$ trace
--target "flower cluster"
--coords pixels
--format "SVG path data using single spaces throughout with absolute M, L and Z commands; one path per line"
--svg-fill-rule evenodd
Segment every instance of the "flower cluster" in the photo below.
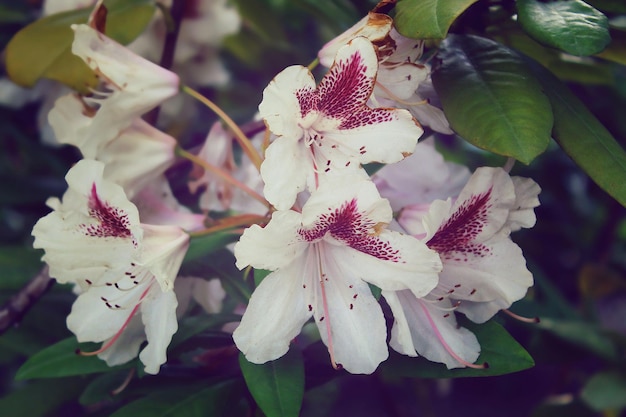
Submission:
M 530 179 L 512 177 L 502 168 L 481 167 L 472 174 L 465 167 L 444 161 L 430 138 L 418 141 L 424 132 L 421 124 L 441 133 L 452 133 L 430 85 L 430 66 L 421 60 L 425 43 L 405 38 L 393 29 L 391 17 L 372 12 L 352 28 L 323 47 L 318 56 L 321 64 L 330 68 L 318 84 L 308 68 L 296 64 L 281 71 L 264 90 L 258 113 L 267 128 L 251 141 L 233 125 L 229 131 L 216 122 L 195 155 L 179 148 L 176 139 L 145 121 L 141 116 L 182 90 L 179 76 L 136 55 L 89 25 L 72 25 L 76 37 L 71 49 L 97 74 L 100 84 L 88 97 L 73 92 L 58 99 L 48 118 L 58 142 L 75 145 L 84 157 L 67 174 L 68 189 L 61 199 L 49 199 L 52 212 L 38 221 L 33 230 L 35 248 L 43 248 L 52 278 L 75 285 L 78 297 L 66 322 L 79 341 L 104 343 L 96 353 L 110 365 L 125 363 L 138 355 L 148 373 L 158 373 L 182 312 L 192 296 L 208 311 L 217 311 L 224 294 L 215 282 L 177 278 L 193 232 L 205 233 L 247 225 L 233 249 L 238 269 L 250 267 L 270 271 L 253 293 L 232 339 L 250 362 L 263 363 L 282 357 L 311 317 L 329 353 L 332 366 L 354 373 L 371 374 L 389 355 L 388 346 L 403 355 L 424 357 L 449 367 L 479 367 L 480 344 L 473 333 L 457 325 L 456 312 L 479 324 L 523 297 L 533 282 L 520 248 L 510 239 L 511 232 L 533 226 L 540 188 Z M 203 214 L 194 214 L 176 200 L 164 174 L 179 154 L 196 163 L 187 184 Z M 364 166 L 383 166 L 371 176 Z M 388 329 L 385 311 L 393 315 L 392 328 Z M 220 220 L 212 223 L 211 214 L 218 212 Z M 233 146 L 233 134 L 244 152 Z
M 233 339 L 248 360 L 259 364 L 282 356 L 308 319 L 313 317 L 334 365 L 353 373 L 371 373 L 388 357 L 386 324 L 381 306 L 369 286 L 379 287 L 394 316 L 390 347 L 401 353 L 443 363 L 448 367 L 483 367 L 475 364 L 481 350 L 473 333 L 456 325 L 455 310 L 480 324 L 525 295 L 533 280 L 518 246 L 510 240 L 509 232 L 534 225 L 539 188 L 531 179 L 511 178 L 502 168 L 480 168 L 470 177 L 468 169 L 444 162 L 430 141 L 416 143 L 424 131 L 412 115 L 433 115 L 419 119 L 442 132 L 450 132 L 442 112 L 419 97 L 419 86 L 430 78 L 428 66 L 418 63 L 424 44 L 404 38 L 392 29 L 390 17 L 373 13 L 324 47 L 319 54 L 320 62 L 331 67 L 318 86 L 308 68 L 297 66 L 285 68 L 266 88 L 258 111 L 276 138 L 268 146 L 261 169 L 265 196 L 277 209 L 266 227 L 253 226 L 245 231 L 235 249 L 238 268 L 249 266 L 272 271 L 256 289 Z M 373 162 L 388 164 L 370 178 L 362 165 Z M 392 208 L 398 212 L 395 221 Z

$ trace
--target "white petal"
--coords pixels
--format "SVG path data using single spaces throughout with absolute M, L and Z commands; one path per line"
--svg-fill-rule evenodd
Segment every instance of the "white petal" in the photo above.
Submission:
M 181 264 L 189 246 L 189 236 L 183 230 L 176 226 L 142 225 L 144 232 L 144 239 L 141 256 L 137 264 L 146 268 L 153 274 L 163 291 L 167 291 L 172 289 Z
M 306 188 L 308 179 L 313 173 L 312 161 L 305 148 L 296 139 L 285 137 L 279 137 L 267 148 L 260 172 L 265 184 L 264 197 L 279 210 L 288 210 L 294 203 L 298 194 Z
M 174 149 L 177 143 L 174 138 L 153 127 L 143 120 L 138 118 L 133 121 L 132 125 L 121 132 L 119 136 L 109 142 L 98 152 L 96 159 L 106 164 L 104 174 L 105 178 L 122 186 L 126 191 L 128 198 L 132 198 L 146 186 L 165 172 L 174 162 Z
M 303 285 L 301 263 L 295 262 L 290 265 L 268 275 L 255 290 L 238 328 L 234 331 L 233 336 L 236 345 L 244 354 L 249 361 L 255 363 L 262 363 L 279 358 L 287 352 L 291 340 L 299 334 L 303 325 L 311 315 L 306 306 Z
M 538 197 L 541 189 L 537 183 L 531 179 L 519 177 L 511 177 L 515 190 L 515 201 L 513 209 L 509 213 L 506 226 L 511 231 L 516 231 L 522 228 L 530 228 L 534 226 L 536 222 L 536 217 L 534 212 L 534 208 L 539 206 L 540 203 Z
M 317 222 L 321 216 L 327 215 L 331 209 L 339 209 L 346 204 L 352 201 L 356 201 L 357 206 L 356 210 L 361 213 L 369 220 L 375 224 L 382 223 L 389 223 L 392 218 L 392 211 L 388 201 L 381 198 L 375 185 L 361 169 L 356 172 L 333 176 L 326 178 L 311 196 L 302 209 L 302 225 L 308 227 Z
M 259 112 L 261 116 L 267 124 L 269 129 L 276 135 L 295 140 L 300 139 L 303 135 L 303 131 L 298 122 L 303 118 L 303 112 L 298 97 L 301 92 L 313 92 L 315 89 L 315 81 L 312 75 L 308 69 L 302 66 L 295 65 L 286 68 L 273 79 L 263 92 L 263 99 L 259 106 Z
M 394 317 L 397 311 L 403 317 L 411 331 L 412 341 L 417 353 L 431 361 L 444 363 L 449 369 L 466 366 L 454 357 L 454 354 L 464 361 L 471 363 L 475 362 L 480 352 L 480 346 L 474 334 L 467 330 L 458 326 L 453 312 L 439 309 L 433 305 L 414 297 L 410 292 L 402 291 L 397 293 L 398 301 L 402 308 L 401 314 L 397 309 L 397 304 L 393 303 L 395 308 Z M 401 329 L 392 330 L 391 347 L 402 353 L 409 345 L 407 341 L 395 339 L 401 333 Z M 440 306 L 450 308 L 449 301 Z M 400 343 L 404 342 L 404 346 Z
M 366 16 L 350 28 L 324 45 L 318 54 L 320 64 L 326 67 L 331 66 L 339 49 L 353 39 L 359 36 L 364 37 L 373 42 L 383 40 L 389 33 L 392 27 L 393 21 L 390 16 L 384 14 L 369 12 L 368 16 Z
M 413 152 L 419 138 L 423 134 L 423 130 L 416 122 L 407 110 L 399 109 L 380 109 L 366 110 L 354 113 L 354 119 L 359 120 L 358 125 L 346 124 L 344 128 L 325 132 L 325 140 L 338 144 L 346 154 L 354 156 L 363 164 L 372 162 L 389 163 L 397 162 Z
M 386 342 L 386 326 L 381 307 L 373 296 L 368 286 L 351 267 L 352 266 L 343 255 L 343 251 L 333 249 L 322 266 L 327 277 L 320 285 L 319 281 L 314 283 L 315 292 L 309 302 L 313 307 L 315 319 L 322 339 L 333 355 L 335 362 L 352 374 L 369 374 L 375 371 L 379 364 L 388 357 Z M 320 286 L 324 285 L 324 294 Z
M 81 23 L 81 25 L 72 25 L 75 35 L 71 52 L 80 57 L 94 70 L 101 75 L 116 88 L 127 93 L 119 100 L 116 112 L 122 114 L 128 112 L 135 116 L 141 115 L 166 99 L 178 93 L 179 85 L 179 80 L 177 75 L 135 54 L 125 47 L 115 42 L 88 26 Z
M 162 292 L 157 288 L 151 296 L 146 298 L 141 305 L 141 314 L 148 343 L 146 347 L 140 353 L 139 358 L 145 366 L 145 372 L 149 374 L 157 374 L 162 364 L 166 362 L 166 351 L 173 335 L 178 330 L 178 324 L 176 316 L 177 299 L 174 291 Z
M 410 236 L 401 234 L 393 231 L 385 230 L 377 237 L 378 244 L 390 247 L 387 252 L 394 253 L 393 259 L 389 259 L 385 256 L 377 257 L 374 250 L 370 254 L 351 248 L 341 248 L 344 262 L 349 263 L 353 271 L 359 278 L 371 283 L 387 291 L 395 291 L 403 289 L 410 289 L 418 298 L 427 294 L 438 284 L 438 274 L 441 269 L 441 261 L 437 253 L 427 248 L 425 244 Z
M 395 351 L 408 356 L 414 357 L 418 356 L 414 345 L 410 327 L 404 310 L 398 296 L 399 291 L 386 291 L 382 290 L 382 295 L 391 309 L 394 319 L 391 334 L 391 338 L 389 344 Z
M 430 71 L 430 69 L 424 66 L 406 62 L 401 65 L 387 66 L 382 64 L 379 70 L 376 82 L 376 86 L 374 94 L 378 97 L 386 98 L 400 102 L 411 98 L 418 87 L 419 83 L 427 79 Z
M 431 137 L 417 143 L 414 154 L 397 163 L 387 165 L 380 169 L 372 178 L 378 187 L 382 196 L 389 199 L 394 210 L 399 210 L 408 205 L 422 204 L 429 203 L 436 199 L 445 199 L 452 196 L 456 197 L 467 182 L 470 176 L 469 170 L 463 166 L 445 162 L 442 155 L 435 148 Z
M 474 322 L 483 322 L 492 317 L 498 310 L 510 307 L 512 303 L 524 297 L 528 289 L 533 283 L 533 277 L 526 267 L 524 258 L 521 249 L 507 237 L 496 242 L 487 242 L 490 251 L 487 256 L 476 256 L 465 258 L 444 258 L 444 267 L 440 277 L 441 282 L 446 283 L 448 287 L 452 287 L 456 284 L 462 284 L 449 296 L 456 300 L 462 300 L 457 310 L 464 313 Z M 465 300 L 475 302 L 496 302 L 489 304 L 489 308 L 483 307 L 480 312 L 475 313 L 473 308 Z
M 114 120 L 110 120 L 109 123 L 103 124 L 92 114 L 93 110 L 86 109 L 86 104 L 74 93 L 70 93 L 59 98 L 55 101 L 54 106 L 48 114 L 48 121 L 54 132 L 56 138 L 59 143 L 71 144 L 79 148 L 83 156 L 86 158 L 94 159 L 100 150 L 108 141 L 112 140 L 119 134 L 120 130 L 126 127 L 126 119 L 123 123 L 119 123 Z
M 146 339 L 144 328 L 143 324 L 139 315 L 135 315 L 131 320 L 117 340 L 112 345 L 102 352 L 98 354 L 98 357 L 106 362 L 108 366 L 114 366 L 123 364 L 137 357 L 141 345 Z M 107 339 L 103 344 L 107 343 Z
M 154 225 L 170 225 L 177 226 L 185 230 L 190 231 L 196 230 L 204 228 L 205 215 L 193 213 L 187 207 L 180 204 L 173 194 L 168 181 L 166 177 L 162 175 L 149 183 L 141 190 L 133 200 L 138 208 L 142 222 Z
M 237 268 L 242 269 L 249 265 L 260 269 L 275 270 L 289 265 L 302 254 L 308 244 L 300 242 L 297 232 L 300 226 L 301 215 L 294 211 L 278 211 L 273 213 L 272 218 L 264 228 L 254 225 L 246 229 L 234 248 Z

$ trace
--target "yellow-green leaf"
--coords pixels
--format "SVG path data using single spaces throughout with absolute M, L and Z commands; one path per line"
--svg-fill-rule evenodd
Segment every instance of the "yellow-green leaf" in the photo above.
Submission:
M 82 60 L 71 53 L 71 46 L 74 36 L 70 26 L 73 24 L 86 23 L 91 9 L 80 9 L 52 15 L 36 21 L 22 29 L 11 39 L 6 49 L 6 66 L 9 77 L 17 84 L 26 87 L 33 87 L 38 80 L 45 78 L 58 81 L 80 91 L 85 91 L 97 83 L 97 77 Z M 108 10 L 106 34 L 122 44 L 127 44 L 140 34 L 151 19 L 156 6 L 152 0 L 110 0 L 103 2 Z

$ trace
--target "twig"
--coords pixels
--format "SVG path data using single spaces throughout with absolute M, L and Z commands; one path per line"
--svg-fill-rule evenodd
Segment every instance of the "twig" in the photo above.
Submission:
M 169 69 L 173 66 L 176 45 L 184 12 L 185 0 L 174 0 L 168 16 L 166 16 L 167 30 L 160 62 L 159 64 L 162 68 Z M 153 109 L 144 116 L 144 120 L 154 126 L 157 122 L 160 110 L 160 106 Z
M 0 334 L 2 334 L 10 328 L 18 324 L 24 316 L 49 289 L 54 284 L 55 280 L 48 275 L 48 267 L 46 264 L 39 273 L 28 282 L 18 293 L 14 295 L 4 304 L 0 310 Z

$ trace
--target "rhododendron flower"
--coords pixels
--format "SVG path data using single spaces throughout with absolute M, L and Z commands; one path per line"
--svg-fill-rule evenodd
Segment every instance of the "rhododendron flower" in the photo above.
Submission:
M 126 197 L 121 187 L 103 179 L 104 165 L 98 161 L 80 160 L 67 174 L 68 189 L 61 201 L 55 199 L 50 202 L 54 211 L 38 221 L 33 229 L 34 247 L 45 249 L 43 260 L 50 266 L 50 275 L 60 282 L 78 284 L 82 290 L 68 317 L 68 328 L 75 333 L 80 342 L 104 342 L 99 355 L 111 365 L 125 362 L 136 356 L 141 343 L 147 339 L 148 345 L 139 356 L 149 373 L 157 373 L 160 365 L 165 362 L 165 351 L 177 326 L 175 311 L 177 303 L 172 287 L 189 243 L 189 236 L 178 227 L 140 224 L 137 209 Z
M 192 231 L 202 229 L 205 225 L 206 215 L 193 213 L 190 209 L 185 206 L 181 205 L 174 195 L 167 179 L 163 174 L 147 185 L 137 194 L 133 200 L 140 214 L 142 222 L 154 225 L 175 225 L 187 231 Z
M 104 143 L 118 136 L 119 132 L 129 126 L 133 120 L 179 92 L 179 79 L 177 75 L 144 59 L 90 27 L 83 24 L 71 26 L 76 35 L 72 46 L 72 52 L 84 60 L 99 77 L 102 83 L 100 91 L 95 91 L 91 96 L 82 98 L 83 103 L 73 104 L 67 102 L 67 98 L 52 109 L 49 115 L 50 124 L 57 130 L 58 140 L 64 143 Z
M 392 220 L 392 212 L 387 200 L 381 199 L 372 182 L 361 178 L 336 176 L 323 183 L 311 196 L 300 213 L 293 211 L 276 211 L 265 228 L 254 225 L 247 229 L 234 249 L 238 267 L 243 268 L 248 265 L 273 271 L 262 282 L 253 294 L 241 323 L 233 335 L 236 344 L 250 362 L 261 363 L 278 358 L 287 352 L 290 342 L 300 331 L 306 321 L 313 315 L 323 341 L 327 345 L 333 365 L 340 366 L 353 373 L 371 373 L 388 355 L 386 344 L 386 326 L 381 307 L 371 293 L 367 282 L 389 291 L 408 289 L 417 297 L 425 295 L 436 285 L 440 262 L 436 254 L 412 237 L 384 229 L 386 224 Z
M 136 206 L 129 201 L 121 187 L 103 179 L 104 165 L 98 161 L 80 160 L 66 175 L 68 189 L 61 200 L 51 198 L 49 205 L 55 210 L 39 220 L 33 229 L 34 247 L 44 249 L 45 253 L 42 259 L 50 266 L 50 275 L 59 281 L 77 283 L 84 289 L 92 286 L 113 285 L 129 273 L 152 274 L 163 290 L 170 290 L 187 247 L 189 238 L 180 228 L 172 226 L 160 226 L 141 224 Z
M 467 167 L 454 163 L 445 161 L 442 155 L 435 149 L 433 136 L 419 142 L 413 154 L 398 163 L 385 165 L 373 175 L 372 179 L 377 186 L 381 196 L 389 200 L 393 210 L 397 211 L 411 204 L 412 209 L 416 209 L 416 205 L 423 205 L 426 210 L 433 200 L 445 198 L 458 195 L 469 179 L 470 173 Z
M 264 194 L 268 200 L 280 210 L 288 209 L 294 202 L 298 193 L 308 186 L 309 190 L 314 190 L 327 174 L 358 168 L 361 163 L 377 162 L 390 163 L 399 161 L 412 152 L 423 131 L 406 110 L 380 108 L 374 109 L 365 106 L 374 86 L 378 65 L 376 50 L 369 40 L 358 36 L 339 50 L 334 63 L 317 88 L 313 76 L 306 67 L 296 65 L 287 68 L 277 75 L 264 91 L 259 111 L 271 131 L 279 137 L 270 144 L 266 151 L 265 160 L 261 167 L 261 174 L 265 184 Z
M 391 307 L 395 318 L 391 346 L 399 352 L 413 356 L 418 353 L 430 360 L 444 363 L 450 368 L 469 365 L 478 358 L 479 349 L 477 341 L 470 332 L 457 326 L 454 311 L 462 312 L 472 321 L 480 323 L 485 322 L 501 309 L 505 309 L 524 296 L 533 282 L 532 275 L 527 269 L 521 249 L 510 240 L 510 232 L 521 227 L 532 227 L 535 222 L 534 208 L 539 204 L 537 197 L 540 189 L 531 179 L 512 178 L 501 168 L 480 168 L 475 172 L 454 202 L 435 200 L 426 213 L 421 206 L 414 210 L 410 205 L 401 212 L 398 222 L 407 231 L 423 239 L 427 246 L 439 253 L 443 264 L 437 287 L 427 295 L 420 299 L 405 291 L 383 294 Z
M 196 167 L 196 169 L 203 171 L 198 177 L 189 182 L 189 188 L 192 193 L 196 193 L 198 189 L 205 187 L 200 196 L 199 204 L 202 209 L 208 211 L 222 211 L 231 210 L 262 215 L 267 212 L 267 207 L 242 190 L 231 185 L 212 172 Z M 235 161 L 233 153 L 233 139 L 224 129 L 220 123 L 216 122 L 212 127 L 202 147 L 198 153 L 199 157 L 214 166 L 220 168 L 230 174 L 233 178 L 246 185 L 253 190 L 261 192 L 263 185 L 257 169 L 248 158 L 243 158 L 239 165 Z M 250 140 L 256 148 L 260 148 L 261 135 Z

